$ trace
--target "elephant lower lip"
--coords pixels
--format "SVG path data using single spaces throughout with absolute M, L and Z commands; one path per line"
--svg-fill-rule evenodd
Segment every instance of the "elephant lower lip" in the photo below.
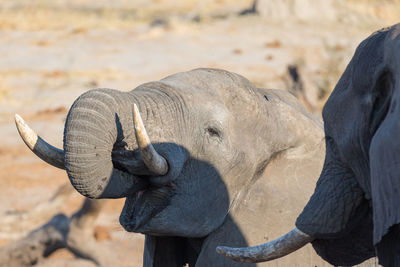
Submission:
M 166 207 L 169 203 L 171 196 L 172 189 L 166 187 L 161 187 L 163 188 L 150 189 L 138 191 L 135 195 L 130 196 L 126 198 L 125 204 L 120 216 L 120 223 L 126 231 L 131 232 L 140 232 L 141 227 L 145 225 L 150 219 Z
M 137 205 L 137 203 L 143 195 L 144 189 L 143 191 L 139 191 L 133 196 L 127 197 L 122 211 L 120 217 L 120 223 L 126 231 L 131 232 L 135 232 L 135 231 L 139 224 L 137 216 L 135 213 L 135 209 Z M 143 222 L 139 223 L 143 225 Z

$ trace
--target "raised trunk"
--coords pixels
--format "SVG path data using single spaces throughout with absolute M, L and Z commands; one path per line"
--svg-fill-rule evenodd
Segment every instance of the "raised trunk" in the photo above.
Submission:
M 114 146 L 121 141 L 124 135 L 122 131 L 119 115 L 122 106 L 131 105 L 126 98 L 126 94 L 114 90 L 106 89 L 96 89 L 88 92 L 82 95 L 76 100 L 71 108 L 66 121 L 64 135 L 65 166 L 69 178 L 75 189 L 83 195 L 90 198 L 117 198 L 127 196 L 145 188 L 147 184 L 145 180 L 129 173 L 115 168 L 112 159 L 112 154 Z

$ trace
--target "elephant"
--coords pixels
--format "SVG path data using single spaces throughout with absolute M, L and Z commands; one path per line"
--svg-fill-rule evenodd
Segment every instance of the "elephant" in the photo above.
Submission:
M 360 44 L 325 105 L 323 111 L 326 151 L 325 162 L 314 192 L 307 204 L 296 220 L 296 227 L 290 232 L 275 241 L 250 248 L 240 248 L 218 247 L 217 251 L 234 260 L 246 262 L 255 262 L 274 259 L 290 253 L 310 242 L 319 255 L 333 265 L 355 265 L 377 254 L 379 264 L 386 266 L 400 266 L 400 138 L 400 105 L 400 59 L 400 23 L 373 33 Z
M 128 92 L 111 89 L 95 89 L 87 91 L 75 100 L 68 113 L 64 127 L 63 149 L 56 148 L 37 136 L 20 116 L 16 116 L 17 127 L 24 141 L 35 154 L 50 164 L 66 170 L 69 180 L 77 191 L 87 198 L 127 198 L 120 216 L 120 222 L 126 231 L 145 234 L 143 266 L 213 266 L 242 266 L 218 254 L 215 249 L 218 244 L 244 246 L 253 245 L 276 237 L 289 229 L 315 188 L 316 177 L 322 169 L 325 149 L 322 123 L 308 114 L 295 97 L 287 91 L 257 88 L 245 78 L 237 74 L 223 70 L 202 68 L 169 76 L 161 80 L 143 84 Z M 302 261 L 306 265 L 327 266 L 309 245 L 298 253 L 278 261 L 279 266 L 292 266 Z M 275 263 L 263 263 L 262 266 L 275 266 Z

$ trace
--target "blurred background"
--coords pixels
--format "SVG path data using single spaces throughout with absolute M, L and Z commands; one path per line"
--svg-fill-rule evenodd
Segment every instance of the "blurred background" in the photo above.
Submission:
M 63 126 L 69 107 L 78 96 L 89 89 L 104 87 L 128 91 L 145 82 L 157 80 L 174 73 L 201 67 L 221 68 L 241 74 L 260 87 L 288 90 L 298 97 L 307 109 L 319 118 L 322 107 L 359 43 L 374 31 L 400 21 L 400 0 L 220 0 L 186 1 L 170 0 L 96 0 L 0 0 L 0 247 L 22 238 L 60 212 L 70 215 L 80 207 L 83 198 L 73 191 L 56 203 L 51 198 L 67 180 L 66 172 L 48 166 L 30 152 L 20 139 L 14 125 L 14 114 L 18 113 L 45 139 L 58 147 L 62 147 Z M 124 200 L 108 201 L 96 221 L 93 234 L 100 245 L 108 248 L 120 262 L 115 266 L 142 266 L 143 235 L 125 233 L 117 221 Z M 92 262 L 78 258 L 62 248 L 37 266 L 95 266 Z

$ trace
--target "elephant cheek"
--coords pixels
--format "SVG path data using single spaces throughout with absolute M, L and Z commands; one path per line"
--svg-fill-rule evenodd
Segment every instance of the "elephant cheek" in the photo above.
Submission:
M 400 211 L 398 202 L 400 189 L 400 121 L 399 117 L 400 113 L 400 107 L 396 106 L 396 100 L 394 100 L 385 119 L 376 132 L 371 142 L 369 153 L 370 160 L 371 180 L 371 192 L 373 208 L 374 230 L 374 244 L 378 244 L 392 225 L 400 223 Z

